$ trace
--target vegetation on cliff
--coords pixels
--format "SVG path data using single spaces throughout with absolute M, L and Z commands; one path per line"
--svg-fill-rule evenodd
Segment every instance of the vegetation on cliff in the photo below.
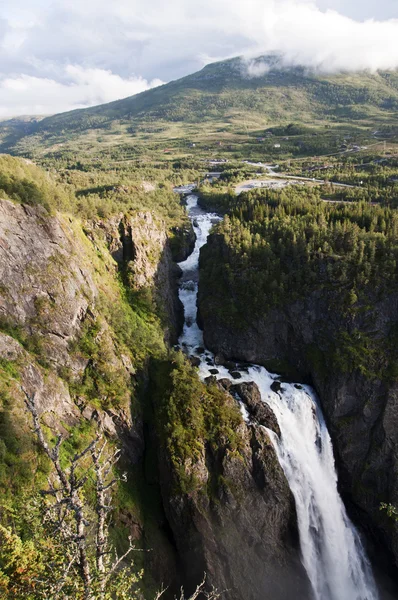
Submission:
M 392 344 L 388 344 L 350 326 L 354 314 L 362 312 L 379 300 L 396 291 L 398 280 L 397 268 L 398 252 L 398 214 L 394 209 L 362 203 L 349 204 L 324 202 L 321 197 L 321 190 L 316 188 L 291 188 L 280 191 L 253 191 L 233 199 L 227 194 L 206 194 L 201 202 L 218 206 L 224 211 L 229 206 L 229 212 L 212 234 L 209 245 L 204 247 L 201 257 L 201 316 L 206 321 L 208 311 L 216 311 L 216 318 L 229 327 L 245 328 L 249 322 L 265 318 L 270 309 L 281 309 L 314 293 L 328 298 L 332 309 L 340 311 L 342 330 L 336 332 L 334 348 L 330 350 L 336 363 L 343 369 L 359 368 L 371 377 L 381 376 L 380 352 L 385 359 L 382 363 L 384 376 L 396 376 L 396 354 Z
M 175 479 L 175 491 L 185 493 L 201 487 L 204 483 L 196 472 L 195 465 L 209 448 L 215 455 L 220 451 L 239 452 L 240 438 L 237 429 L 242 419 L 237 403 L 231 403 L 223 391 L 216 385 L 204 385 L 199 379 L 196 371 L 182 353 L 175 353 L 169 361 L 154 365 L 153 372 L 153 396 L 156 426 L 162 449 L 171 463 Z
M 167 357 L 163 317 L 151 295 L 158 258 L 163 256 L 171 228 L 184 227 L 186 223 L 178 197 L 163 189 L 136 199 L 131 189 L 128 202 L 119 202 L 115 223 L 95 218 L 81 222 L 84 215 L 73 187 L 61 183 L 56 177 L 21 159 L 3 156 L 0 160 L 0 220 L 2 243 L 0 302 L 0 522 L 2 541 L 0 564 L 1 598 L 32 597 L 46 597 L 45 586 L 55 583 L 61 558 L 57 539 L 52 538 L 38 506 L 38 490 L 48 490 L 49 462 L 37 446 L 30 430 L 30 420 L 24 405 L 24 388 L 31 395 L 35 395 L 45 437 L 51 445 L 60 431 L 64 438 L 61 457 L 64 466 L 94 440 L 98 431 L 103 431 L 112 451 L 123 445 L 128 482 L 118 481 L 112 503 L 111 535 L 119 552 L 123 552 L 131 530 L 138 545 L 144 545 L 140 532 L 143 524 L 141 467 L 132 468 L 125 459 L 130 453 L 138 464 L 142 457 L 141 409 L 139 392 L 150 357 L 158 359 Z M 123 250 L 118 224 L 124 215 L 134 223 L 134 216 L 138 211 L 147 230 L 139 232 L 140 219 L 133 234 L 141 237 L 145 252 L 141 255 L 140 288 L 132 270 L 128 278 L 124 276 Z M 81 491 L 92 510 L 94 484 L 88 482 Z M 120 252 L 120 265 L 112 257 L 111 246 Z M 43 578 L 43 586 L 33 590 L 35 576 Z M 54 550 L 53 580 L 48 558 Z M 150 544 L 162 534 L 148 534 Z M 74 588 L 73 597 L 83 597 L 83 592 Z M 134 571 L 140 571 L 143 563 L 140 557 Z M 154 588 L 148 573 L 144 583 Z M 145 222 L 146 211 L 154 216 Z M 131 252 L 124 262 L 135 258 Z M 68 587 L 75 584 L 68 578 Z

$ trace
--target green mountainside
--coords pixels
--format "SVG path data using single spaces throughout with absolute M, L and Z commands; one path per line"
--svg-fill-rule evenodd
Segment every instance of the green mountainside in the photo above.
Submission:
M 23 128 L 10 121 L 0 128 L 1 149 L 18 153 L 33 152 L 40 144 L 40 149 L 59 150 L 58 144 L 74 142 L 86 151 L 90 145 L 94 148 L 125 144 L 136 147 L 145 142 L 148 151 L 148 144 L 169 144 L 171 140 L 183 138 L 189 142 L 203 134 L 207 140 L 213 135 L 222 140 L 227 140 L 230 134 L 244 134 L 282 123 L 298 122 L 311 124 L 318 123 L 339 124 L 353 121 L 359 125 L 380 126 L 394 123 L 398 106 L 398 72 L 319 74 L 309 72 L 302 68 L 282 68 L 274 57 L 264 57 L 257 60 L 269 63 L 268 72 L 258 77 L 249 77 L 247 68 L 240 57 L 208 65 L 199 72 L 131 97 L 100 106 L 63 113 L 36 121 L 24 122 Z

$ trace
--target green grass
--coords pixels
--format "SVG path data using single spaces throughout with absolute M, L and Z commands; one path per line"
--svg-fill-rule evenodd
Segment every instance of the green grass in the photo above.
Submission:
M 207 65 L 202 71 L 135 96 L 100 106 L 60 114 L 34 122 L 19 124 L 6 122 L 0 130 L 0 140 L 3 131 L 2 149 L 25 155 L 43 158 L 50 153 L 64 155 L 69 152 L 81 157 L 107 157 L 113 161 L 129 161 L 170 158 L 177 159 L 188 155 L 202 157 L 210 153 L 232 154 L 238 157 L 243 149 L 248 157 L 267 154 L 273 150 L 272 144 L 257 144 L 256 137 L 262 135 L 266 129 L 291 123 L 305 124 L 309 130 L 315 126 L 362 130 L 397 125 L 398 93 L 398 74 L 394 72 L 383 72 L 372 74 L 367 72 L 326 75 L 305 73 L 301 68 L 287 69 L 272 68 L 266 75 L 256 78 L 245 77 L 239 58 Z

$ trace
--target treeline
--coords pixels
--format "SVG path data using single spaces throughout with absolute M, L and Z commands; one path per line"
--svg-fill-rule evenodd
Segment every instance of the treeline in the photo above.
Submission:
M 239 306 L 251 309 L 252 314 L 263 315 L 271 308 L 304 296 L 321 287 L 338 290 L 347 306 L 353 305 L 370 291 L 392 288 L 397 282 L 398 238 L 398 213 L 393 209 L 360 203 L 346 204 L 322 202 L 319 189 L 290 187 L 282 191 L 264 190 L 254 190 L 235 199 L 226 194 L 213 198 L 213 209 L 218 202 L 221 209 L 230 212 L 217 227 L 214 235 L 220 240 L 218 244 L 213 243 L 203 250 L 203 278 L 208 289 L 225 285 L 232 290 Z M 210 201 L 209 196 L 201 200 L 206 206 Z M 212 260 L 206 260 L 206 252 L 212 253 Z
M 290 187 L 281 191 L 255 190 L 234 199 L 220 193 L 218 200 L 224 211 L 230 201 L 229 212 L 215 229 L 201 252 L 199 298 L 201 316 L 204 322 L 217 320 L 218 326 L 237 332 L 266 321 L 271 310 L 275 309 L 284 317 L 295 302 L 300 301 L 314 310 L 320 301 L 326 316 L 318 324 L 314 336 L 317 343 L 302 349 L 307 361 L 317 371 L 335 369 L 344 372 L 358 370 L 366 377 L 389 380 L 398 378 L 398 360 L 396 338 L 397 324 L 392 320 L 388 336 L 380 338 L 372 309 L 398 291 L 398 213 L 394 209 L 362 203 L 332 203 L 321 201 L 319 189 Z

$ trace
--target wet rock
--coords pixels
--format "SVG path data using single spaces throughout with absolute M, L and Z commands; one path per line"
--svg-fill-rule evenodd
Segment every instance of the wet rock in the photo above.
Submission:
M 218 380 L 218 384 L 219 384 L 227 391 L 229 391 L 232 385 L 232 383 L 229 379 L 225 378 L 223 378 Z
M 299 384 L 294 384 L 294 387 L 299 390 L 301 390 L 304 388 Z
M 215 369 L 210 369 L 209 371 L 212 375 L 216 375 L 219 374 L 219 370 Z
M 205 351 L 206 350 L 202 347 L 198 347 L 197 346 L 196 351 L 199 354 L 203 354 Z
M 186 281 L 181 284 L 181 288 L 187 291 L 191 291 L 194 292 L 195 290 L 195 282 L 191 280 L 187 280 L 189 281 Z
M 282 388 L 281 383 L 280 381 L 274 381 L 270 386 L 272 391 L 276 393 L 280 392 Z
M 214 359 L 214 363 L 217 365 L 223 366 L 227 368 L 230 371 L 236 370 L 237 366 L 235 362 L 224 359 L 226 358 L 221 354 L 217 354 Z
M 275 432 L 279 437 L 280 433 L 280 429 L 275 415 L 269 405 L 262 401 L 260 391 L 257 385 L 253 382 L 247 382 L 235 385 L 231 388 L 239 397 L 246 406 L 250 416 L 262 425 Z
M 214 362 L 210 359 L 207 358 L 206 361 L 207 365 L 212 366 L 214 365 Z
M 216 365 L 225 365 L 225 360 L 223 356 L 224 355 L 218 354 L 214 356 L 214 361 Z
M 193 367 L 199 367 L 201 362 L 200 358 L 195 356 L 190 356 L 189 359 L 190 362 Z
M 241 377 L 241 373 L 238 371 L 229 371 L 230 374 L 233 379 L 240 379 Z
M 237 368 L 237 364 L 231 361 L 225 361 L 223 365 L 224 366 L 230 371 L 235 371 Z

